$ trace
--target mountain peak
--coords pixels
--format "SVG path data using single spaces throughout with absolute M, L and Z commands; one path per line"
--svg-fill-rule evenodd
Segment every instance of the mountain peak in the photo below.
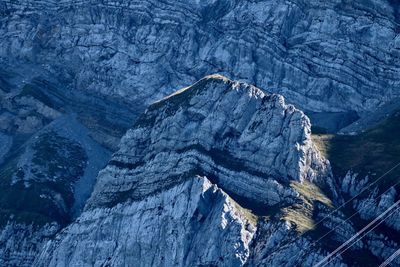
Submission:
M 200 94 L 210 90 L 214 93 L 222 94 L 227 93 L 232 90 L 241 91 L 248 94 L 250 96 L 257 98 L 263 98 L 266 94 L 260 89 L 252 85 L 242 82 L 232 80 L 222 75 L 218 74 L 214 74 L 206 76 L 194 84 L 176 91 L 162 99 L 153 103 L 148 109 L 155 109 L 166 104 L 183 104 L 190 100 L 194 95 Z
M 284 185 L 293 180 L 300 181 L 307 180 L 312 181 L 321 176 L 329 175 L 327 162 L 319 156 L 310 139 L 310 123 L 305 114 L 290 105 L 286 105 L 283 96 L 266 94 L 262 90 L 244 83 L 230 80 L 220 75 L 212 75 L 204 78 L 191 86 L 187 87 L 152 105 L 141 115 L 133 126 L 122 139 L 119 150 L 114 156 L 109 165 L 99 177 L 99 183 L 88 206 L 111 205 L 121 202 L 120 182 L 124 184 L 124 199 L 143 199 L 148 195 L 173 186 L 194 175 L 206 176 L 225 191 L 238 196 L 253 203 L 273 205 L 285 198 Z M 130 173 L 129 178 L 119 182 L 113 178 L 120 171 Z M 237 177 L 232 180 L 232 172 Z M 151 178 L 138 178 L 144 175 Z M 147 186 L 151 179 L 152 186 Z
M 286 105 L 282 96 L 266 94 L 258 88 L 217 75 L 211 75 L 151 105 L 121 140 L 119 151 L 114 154 L 107 167 L 100 172 L 95 188 L 83 214 L 62 235 L 60 244 L 52 243 L 46 248 L 37 265 L 42 266 L 63 261 L 65 251 L 79 255 L 79 247 L 89 242 L 91 246 L 107 247 L 108 252 L 114 250 L 110 241 L 96 240 L 95 231 L 81 231 L 81 222 L 91 228 L 97 224 L 104 225 L 105 220 L 121 226 L 119 233 L 134 233 L 140 243 L 153 239 L 152 246 L 162 246 L 165 254 L 165 265 L 190 266 L 213 262 L 218 266 L 241 266 L 248 260 L 250 249 L 249 244 L 253 238 L 258 217 L 273 215 L 274 211 L 292 204 L 300 193 L 290 184 L 316 180 L 323 177 L 329 180 L 329 165 L 317 152 L 310 139 L 310 123 L 305 114 L 290 105 Z M 162 234 L 171 232 L 179 241 L 170 243 L 169 238 L 160 237 L 156 231 L 169 224 L 172 230 L 165 230 Z M 69 231 L 79 233 L 79 245 L 72 248 Z M 221 242 L 215 240 L 225 240 L 222 247 L 214 249 L 212 255 L 207 252 L 209 242 L 216 244 Z M 118 263 L 126 256 L 115 254 L 109 259 Z M 147 250 L 145 245 L 141 253 L 147 257 L 157 249 Z M 133 251 L 136 245 L 127 240 L 127 250 Z M 135 253 L 132 263 L 145 257 Z M 103 255 L 96 254 L 92 258 L 102 262 Z M 206 240 L 196 232 L 206 233 Z M 132 231 L 131 225 L 138 226 L 137 230 Z M 113 227 L 106 227 L 107 231 L 113 231 Z M 178 255 L 176 260 L 169 255 Z M 196 255 L 211 255 L 202 258 Z M 107 218 L 102 215 L 106 209 Z M 197 251 L 193 256 L 189 251 Z M 126 240 L 120 236 L 117 240 Z M 183 243 L 178 248 L 176 243 Z

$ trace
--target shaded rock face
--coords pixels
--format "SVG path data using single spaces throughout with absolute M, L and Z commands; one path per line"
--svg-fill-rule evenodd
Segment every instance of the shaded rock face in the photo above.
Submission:
M 72 83 L 75 88 L 128 99 L 136 103 L 149 103 L 210 73 L 219 73 L 254 84 L 269 91 L 281 94 L 298 107 L 311 112 L 333 112 L 334 116 L 342 112 L 371 110 L 399 95 L 399 66 L 400 62 L 399 7 L 397 2 L 392 0 L 346 1 L 299 0 L 289 1 L 210 1 L 88 1 L 78 2 L 26 1 L 2 1 L 0 8 L 2 19 L 0 26 L 0 58 L 8 63 L 29 61 Z
M 49 124 L 30 138 L 20 146 L 13 144 L 13 148 L 4 165 L 1 165 L 0 175 L 1 179 L 0 188 L 1 193 L 0 210 L 0 266 L 31 266 L 33 261 L 44 242 L 54 237 L 56 233 L 73 220 L 81 211 L 93 188 L 98 171 L 104 167 L 111 154 L 89 137 L 87 130 L 74 119 L 69 117 L 62 117 Z
M 54 237 L 56 233 L 60 230 L 60 225 L 55 222 L 47 224 L 41 227 L 37 227 L 32 224 L 21 224 L 15 221 L 10 220 L 8 224 L 1 228 L 0 233 L 0 262 L 1 266 L 15 266 L 28 267 L 32 266 L 32 263 L 37 256 L 37 254 L 42 248 L 45 242 Z
M 209 76 L 195 84 L 151 105 L 122 139 L 119 151 L 114 154 L 107 167 L 100 172 L 94 191 L 81 215 L 52 241 L 47 243 L 34 264 L 38 266 L 123 266 L 135 265 L 146 266 L 195 266 L 200 265 L 241 266 L 249 262 L 257 239 L 253 238 L 257 231 L 268 232 L 263 228 L 257 229 L 257 217 L 253 214 L 266 215 L 277 205 L 288 205 L 296 201 L 299 193 L 289 186 L 290 182 L 314 181 L 326 185 L 331 179 L 329 165 L 318 153 L 310 141 L 310 124 L 306 116 L 292 106 L 286 104 L 280 95 L 267 95 L 257 88 L 229 80 L 221 76 Z M 286 225 L 278 220 L 268 223 L 266 227 L 276 227 L 296 238 L 295 226 Z M 309 262 L 316 262 L 318 255 Z
M 0 68 L 0 212 L 0 266 L 32 266 L 32 262 L 43 244 L 80 214 L 93 189 L 98 172 L 105 166 L 111 154 L 104 144 L 112 138 L 116 139 L 119 135 L 110 136 L 110 131 L 101 131 L 96 124 L 96 117 L 91 110 L 90 102 L 85 102 L 85 116 L 86 120 L 82 119 L 79 107 L 82 101 L 70 101 L 72 95 L 65 92 L 60 93 L 58 85 L 45 79 L 43 73 L 28 76 L 30 70 L 22 69 L 8 70 L 3 64 Z M 114 115 L 108 113 L 111 108 L 102 110 L 101 114 Z M 115 126 L 125 119 L 122 115 L 120 121 L 115 121 Z M 85 122 L 92 118 L 91 125 Z M 102 115 L 104 122 L 108 117 Z M 102 138 L 93 138 L 102 135 Z

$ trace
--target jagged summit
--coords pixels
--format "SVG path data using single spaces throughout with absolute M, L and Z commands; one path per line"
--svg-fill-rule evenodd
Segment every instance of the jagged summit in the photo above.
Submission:
M 340 212 L 331 216 L 332 208 L 343 200 L 337 192 L 328 162 L 318 153 L 310 139 L 310 123 L 307 117 L 293 106 L 286 104 L 282 96 L 263 93 L 260 89 L 219 76 L 208 76 L 196 83 L 150 106 L 121 140 L 119 151 L 115 153 L 105 169 L 100 172 L 93 192 L 82 214 L 45 246 L 34 262 L 35 266 L 214 266 L 314 266 L 331 248 L 321 244 L 312 245 L 312 242 L 330 230 L 334 233 L 325 243 L 343 242 L 357 232 L 357 226 L 351 222 Z M 344 181 L 340 193 L 351 190 L 356 183 L 350 174 Z M 340 266 L 344 261 L 338 257 L 330 266 Z M 380 255 L 373 246 L 363 250 Z M 388 222 L 389 228 L 397 224 L 393 220 Z M 322 219 L 323 223 L 317 226 L 316 222 Z M 380 237 L 370 237 L 375 242 Z
M 49 243 L 36 263 L 39 266 L 66 264 L 83 266 L 87 263 L 79 248 L 88 246 L 95 248 L 91 256 L 92 262 L 105 262 L 118 266 L 122 261 L 129 265 L 143 260 L 143 265 L 188 266 L 210 264 L 221 266 L 240 266 L 246 262 L 250 254 L 249 244 L 255 233 L 257 222 L 254 214 L 261 216 L 271 214 L 275 208 L 292 205 L 300 195 L 290 183 L 330 179 L 329 165 L 317 152 L 310 139 L 310 122 L 304 114 L 291 105 L 286 105 L 282 96 L 265 93 L 258 88 L 217 75 L 211 75 L 151 105 L 121 140 L 119 151 L 114 154 L 107 167 L 100 172 L 95 188 L 83 214 L 61 234 L 57 242 Z M 107 235 L 119 240 L 117 245 L 109 242 Z M 99 225 L 103 234 L 97 235 L 95 230 Z M 111 252 L 97 254 L 97 248 Z M 124 251 L 134 251 L 128 258 Z M 155 262 L 149 262 L 154 256 Z M 72 261 L 65 262 L 66 257 Z
M 203 90 L 207 90 L 215 88 L 211 86 L 213 83 L 218 84 L 224 84 L 226 87 L 226 93 L 230 90 L 245 90 L 249 95 L 257 98 L 262 97 L 266 95 L 262 90 L 252 85 L 242 82 L 232 80 L 220 74 L 212 74 L 205 77 L 192 85 L 183 88 L 178 90 L 162 99 L 153 103 L 148 109 L 154 109 L 158 107 L 171 101 L 174 102 L 179 99 L 183 101 L 188 100 L 191 96 L 201 92 Z
M 100 176 L 98 185 L 89 203 L 90 207 L 121 202 L 121 194 L 126 199 L 141 199 L 147 195 L 165 188 L 173 186 L 183 181 L 189 176 L 197 175 L 206 176 L 226 191 L 259 204 L 276 204 L 285 197 L 283 186 L 292 180 L 300 181 L 307 180 L 311 181 L 323 176 L 329 176 L 329 167 L 314 148 L 310 138 L 310 122 L 304 114 L 291 105 L 286 105 L 282 96 L 266 94 L 258 88 L 217 75 L 212 75 L 204 78 L 193 85 L 180 90 L 166 98 L 151 105 L 122 139 L 119 150 L 113 157 L 108 167 Z M 110 177 L 109 173 L 116 170 L 130 173 L 129 178 L 123 179 L 124 190 L 118 180 Z M 147 187 L 151 179 L 153 187 Z M 142 186 L 144 190 L 136 190 Z M 137 178 L 144 176 L 148 178 Z
M 100 157 L 97 147 L 103 146 L 115 151 L 122 135 L 131 127 L 119 151 L 100 175 L 96 190 L 81 217 L 47 246 L 40 263 L 46 266 L 127 266 L 224 266 L 313 266 L 333 244 L 344 241 L 399 197 L 399 188 L 376 201 L 374 195 L 359 197 L 346 206 L 345 215 L 357 210 L 361 216 L 345 222 L 340 214 L 332 216 L 314 231 L 312 222 L 331 212 L 327 206 L 343 203 L 397 162 L 400 154 L 396 152 L 396 123 L 389 122 L 383 129 L 379 123 L 397 110 L 400 90 L 400 69 L 399 0 L 334 1 L 274 0 L 241 1 L 231 0 L 123 0 L 59 1 L 5 0 L 0 3 L 0 174 L 0 266 L 31 266 L 47 240 L 61 229 L 51 224 L 61 211 L 69 221 L 70 207 L 80 206 L 92 191 L 87 182 L 96 182 L 97 172 L 109 158 Z M 395 232 L 378 229 L 332 265 L 377 266 L 399 247 L 398 229 L 400 216 L 396 214 L 385 224 Z M 320 149 L 331 161 L 335 175 L 339 161 L 340 175 L 330 179 L 329 165 L 320 157 L 309 140 L 309 123 L 304 114 L 289 105 L 278 95 L 253 96 L 251 86 L 214 76 L 178 92 L 149 108 L 132 128 L 132 121 L 150 104 L 211 73 L 219 73 L 283 95 L 286 101 L 303 110 L 314 124 L 313 133 L 327 133 L 320 136 Z M 313 231 L 313 236 L 321 236 L 326 227 L 334 232 L 312 253 L 302 253 L 312 236 L 298 238 L 297 232 Z M 62 123 L 57 129 L 58 136 L 28 137 L 59 118 Z M 337 195 L 324 197 L 314 182 L 323 185 L 331 180 Z M 65 136 L 68 125 L 85 127 L 90 133 L 82 144 L 81 131 L 72 130 L 74 134 Z M 246 219 L 240 206 L 256 211 L 262 223 Z M 341 129 L 342 133 L 366 132 L 357 137 L 333 136 Z M 274 203 L 288 205 L 286 210 L 280 209 L 273 215 Z M 43 228 L 41 219 L 46 213 L 51 215 Z M 64 153 L 46 153 L 49 146 Z M 77 122 L 71 121 L 70 112 L 77 113 Z M 365 169 L 373 170 L 364 178 Z M 263 220 L 266 213 L 272 220 Z

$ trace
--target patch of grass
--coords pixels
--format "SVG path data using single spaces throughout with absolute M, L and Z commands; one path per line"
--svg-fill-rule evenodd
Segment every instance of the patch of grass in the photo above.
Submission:
M 291 187 L 295 189 L 301 196 L 304 200 L 311 204 L 315 201 L 318 201 L 327 206 L 332 208 L 333 206 L 332 202 L 322 191 L 319 187 L 312 183 L 307 181 L 300 182 L 294 181 L 291 182 Z
M 325 158 L 329 159 L 329 154 L 332 148 L 331 140 L 336 136 L 332 134 L 314 134 L 313 132 L 312 139 L 312 140 L 314 144 L 319 151 Z
M 314 132 L 312 136 L 314 143 L 323 155 L 331 162 L 335 176 L 341 177 L 345 175 L 347 171 L 351 170 L 361 174 L 361 177 L 368 175 L 373 179 L 378 177 L 400 162 L 400 113 L 399 111 L 374 128 L 358 135 L 351 136 L 347 135 L 317 134 Z M 392 184 L 394 179 L 398 180 L 400 176 L 400 166 L 383 180 L 383 184 Z
M 339 178 L 343 177 L 349 170 L 360 174 L 359 177 L 363 178 L 368 175 L 371 182 L 375 181 L 394 166 L 400 162 L 400 111 L 398 111 L 373 128 L 357 135 L 335 135 L 313 131 L 312 138 L 315 145 L 320 151 L 331 163 L 334 175 Z M 361 266 L 377 266 L 379 260 L 367 250 L 363 249 L 358 251 L 352 251 L 343 255 L 347 262 Z M 397 167 L 376 183 L 382 192 L 400 179 L 400 167 Z M 359 229 L 365 226 L 366 221 L 361 219 L 358 215 L 352 218 L 352 223 Z M 338 246 L 333 239 L 323 241 L 321 245 L 332 250 Z M 342 210 L 347 217 L 351 216 L 355 212 L 351 205 L 346 205 Z M 395 238 L 396 234 L 391 230 L 384 234 Z M 323 228 L 321 234 L 325 234 L 328 230 Z M 316 232 L 320 231 L 322 230 L 317 228 Z M 385 232 L 380 229 L 380 233 Z M 333 243 L 335 246 L 330 247 Z
M 282 209 L 283 213 L 283 218 L 284 220 L 294 224 L 299 234 L 304 234 L 304 233 L 315 229 L 315 224 L 313 219 L 312 218 L 312 211 L 310 207 L 306 207 L 301 205 L 295 205 L 290 207 Z
M 253 225 L 256 226 L 258 221 L 258 216 L 253 213 L 250 209 L 247 209 L 238 204 L 238 203 L 231 198 L 230 197 L 231 202 L 235 205 L 234 206 L 239 212 L 242 215 Z
M 329 207 L 333 207 L 332 201 L 326 196 L 318 186 L 310 182 L 306 181 L 300 182 L 292 181 L 290 186 L 299 193 L 299 198 L 300 202 L 288 207 L 282 209 L 283 216 L 282 217 L 284 220 L 290 222 L 295 225 L 299 234 L 303 234 L 309 231 L 315 230 L 315 223 L 313 217 L 314 212 L 315 208 L 315 202 L 319 202 Z

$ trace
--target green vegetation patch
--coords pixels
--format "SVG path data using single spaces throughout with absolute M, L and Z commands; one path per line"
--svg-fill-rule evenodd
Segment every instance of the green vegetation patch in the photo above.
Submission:
M 372 129 L 358 135 L 351 136 L 347 135 L 319 134 L 313 133 L 312 138 L 317 147 L 320 151 L 331 163 L 333 168 L 334 174 L 340 177 L 345 175 L 347 171 L 351 170 L 361 174 L 361 177 L 368 175 L 373 179 L 379 177 L 398 163 L 400 162 L 400 113 L 399 111 L 380 124 Z M 398 167 L 386 177 L 381 185 L 387 184 L 399 179 L 400 175 L 400 167 Z
M 293 181 L 291 183 L 291 187 L 297 191 L 304 200 L 305 201 L 311 204 L 315 201 L 318 201 L 327 206 L 332 208 L 333 206 L 332 202 L 322 191 L 318 186 L 313 183 L 306 181 L 301 182 Z
M 293 206 L 286 208 L 283 209 L 283 218 L 286 222 L 287 221 L 296 225 L 296 229 L 299 234 L 303 234 L 307 232 L 315 229 L 315 224 L 313 219 L 312 218 L 312 211 L 310 207 L 305 207 L 301 205 L 297 204 L 293 205 Z
M 251 211 L 253 210 L 248 209 L 243 207 L 234 200 L 231 198 L 228 199 L 233 203 L 233 204 L 236 210 L 238 210 L 240 214 L 248 220 L 252 225 L 256 226 L 258 221 L 258 216 Z
M 292 181 L 290 185 L 293 189 L 299 193 L 300 202 L 293 205 L 289 207 L 282 209 L 283 213 L 283 219 L 292 223 L 296 225 L 297 230 L 299 234 L 303 234 L 308 231 L 315 230 L 315 224 L 313 216 L 315 209 L 315 202 L 319 202 L 329 207 L 333 207 L 332 201 L 326 196 L 318 186 L 310 182 L 306 181 L 300 182 Z
M 312 138 L 314 143 L 322 154 L 330 161 L 333 169 L 334 175 L 339 178 L 344 176 L 350 170 L 360 174 L 359 177 L 364 178 L 367 174 L 372 182 L 377 181 L 377 185 L 382 192 L 392 185 L 400 179 L 400 166 L 395 168 L 390 172 L 385 175 L 383 179 L 377 180 L 400 162 L 400 111 L 398 111 L 373 128 L 357 135 L 340 135 L 324 133 L 318 129 L 313 130 Z M 358 251 L 352 251 L 344 254 L 345 259 L 349 262 L 359 264 L 359 266 L 377 266 L 379 261 L 376 257 L 366 250 L 360 250 Z M 352 218 L 352 223 L 359 229 L 365 226 L 366 221 L 361 219 L 358 215 Z M 320 245 L 332 250 L 338 246 L 334 240 L 330 239 L 328 242 L 325 238 Z M 347 205 L 341 209 L 347 217 L 352 215 L 355 211 L 351 205 Z M 319 237 L 329 231 L 323 227 L 312 232 Z M 387 236 L 396 236 L 391 230 L 387 232 Z M 369 194 L 368 189 L 364 194 Z

